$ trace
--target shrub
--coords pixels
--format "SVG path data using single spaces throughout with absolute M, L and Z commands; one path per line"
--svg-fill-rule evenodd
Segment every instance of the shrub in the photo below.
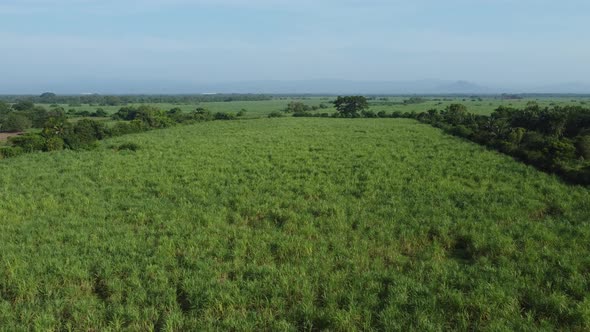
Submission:
M 452 126 L 450 130 L 449 130 L 452 134 L 460 137 L 467 138 L 471 137 L 473 134 L 473 130 L 463 125 L 458 125 L 456 126 Z
M 303 103 L 298 101 L 291 101 L 287 106 L 284 112 L 291 113 L 301 113 L 309 111 L 311 108 Z
M 35 108 L 28 112 L 27 111 L 27 116 L 31 119 L 33 128 L 43 128 L 44 125 L 47 121 L 50 115 L 56 116 L 55 115 L 59 112 L 63 112 L 63 109 L 59 108 L 57 108 L 51 111 L 51 113 L 47 111 L 47 110 L 41 107 L 35 107 Z
M 44 150 L 45 146 L 45 139 L 41 135 L 37 134 L 26 134 L 12 137 L 11 136 L 8 140 L 10 144 L 16 147 L 20 147 L 24 152 L 28 152 L 39 151 Z
M 176 107 L 171 109 L 167 112 L 167 115 L 174 115 L 183 113 L 181 108 Z
M 134 143 L 124 143 L 115 148 L 117 149 L 115 150 L 121 151 L 123 150 L 136 151 L 140 149 L 140 147 L 138 144 Z
M 1 146 L 0 149 L 0 159 L 14 157 L 24 153 L 23 149 L 19 147 L 5 146 Z
M 302 112 L 298 113 L 293 113 L 293 117 L 310 117 L 313 115 L 309 112 Z
M 223 112 L 218 112 L 214 114 L 214 119 L 217 120 L 232 120 L 236 117 L 232 114 Z
M 2 131 L 11 132 L 18 132 L 23 131 L 26 129 L 31 128 L 32 124 L 31 120 L 23 114 L 15 113 L 14 112 L 8 114 L 4 120 L 1 127 Z
M 69 130 L 65 134 L 63 138 L 66 146 L 73 150 L 92 146 L 97 140 L 103 139 L 108 136 L 107 134 L 107 130 L 104 125 L 93 120 L 88 119 L 84 119 L 79 121 Z
M 135 107 L 121 107 L 117 112 L 112 115 L 113 120 L 125 120 L 130 121 L 134 119 L 135 119 L 137 110 Z
M 268 118 L 275 118 L 282 117 L 283 115 L 282 113 L 277 111 L 275 111 L 271 112 L 268 116 Z M 295 114 L 302 113 L 300 112 L 295 112 Z
M 141 132 L 145 130 L 145 128 L 142 122 L 138 120 L 132 120 L 134 121 L 126 122 L 119 122 L 114 125 L 111 130 L 112 137 L 113 136 L 118 136 L 135 133 Z
M 526 129 L 521 127 L 516 127 L 518 128 L 513 128 L 508 135 L 508 140 L 512 143 L 516 145 L 519 145 L 522 141 L 526 133 Z
M 553 162 L 560 161 L 564 161 L 575 158 L 576 149 L 572 141 L 568 139 L 550 139 L 547 148 L 547 155 L 552 158 Z
M 65 144 L 63 139 L 61 137 L 53 136 L 54 137 L 47 138 L 45 142 L 45 150 L 48 151 L 58 151 L 64 149 Z
M 191 113 L 192 117 L 195 121 L 209 121 L 213 120 L 213 117 L 211 113 L 207 110 L 201 107 L 200 107 L 195 110 L 195 111 Z
M 144 123 L 145 126 L 149 128 L 165 128 L 173 125 L 174 123 L 166 114 L 165 112 L 157 109 L 153 107 L 142 105 L 137 108 L 133 114 L 133 118 L 127 120 L 139 120 Z
M 391 113 L 390 117 L 395 118 L 400 118 L 404 117 L 404 114 L 400 111 L 395 111 Z
M 587 160 L 590 160 L 590 135 L 581 135 L 576 138 L 576 143 L 575 143 L 577 154 Z
M 25 111 L 33 109 L 35 105 L 34 104 L 32 101 L 19 101 L 13 105 L 12 106 L 13 109 L 19 111 Z
M 99 108 L 92 114 L 92 116 L 97 117 L 106 117 L 108 115 L 106 111 L 103 110 L 105 109 Z
M 361 113 L 362 117 L 369 118 L 374 118 L 378 117 L 376 113 L 374 111 L 370 110 L 363 110 Z
M 0 114 L 5 114 L 9 112 L 11 108 L 9 104 L 5 102 L 0 100 Z

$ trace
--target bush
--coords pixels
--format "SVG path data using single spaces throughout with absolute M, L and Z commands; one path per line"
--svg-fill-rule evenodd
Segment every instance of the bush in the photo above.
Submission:
M 456 125 L 458 126 L 454 126 L 448 131 L 454 135 L 465 138 L 468 138 L 472 136 L 473 134 L 473 130 L 463 125 Z
M 575 155 L 576 149 L 572 141 L 568 139 L 550 139 L 548 145 L 546 149 L 547 155 L 552 158 L 553 162 L 562 161 L 566 161 L 572 159 L 574 159 Z
M 106 111 L 103 110 L 105 109 L 99 108 L 92 114 L 92 116 L 97 117 L 106 117 L 108 115 Z
M 302 113 L 307 112 L 312 109 L 311 108 L 303 103 L 298 101 L 291 101 L 287 106 L 284 112 L 289 113 Z
M 65 144 L 64 140 L 60 137 L 55 136 L 48 138 L 47 138 L 45 142 L 45 150 L 48 151 L 56 151 L 63 150 L 65 145 Z
M 59 112 L 63 112 L 63 109 L 59 108 L 57 108 L 51 111 L 51 113 L 49 112 L 45 109 L 41 107 L 36 107 L 30 111 L 27 112 L 27 116 L 31 119 L 33 128 L 43 128 L 44 125 L 47 121 L 50 115 L 54 116 Z
M 96 141 L 106 138 L 108 129 L 104 125 L 93 120 L 85 119 L 79 121 L 69 130 L 65 134 L 63 138 L 66 146 L 71 149 L 78 149 L 88 147 L 92 147 Z
M 301 112 L 299 113 L 293 113 L 293 117 L 311 117 L 312 115 L 312 113 L 308 112 Z
M 192 117 L 193 120 L 198 121 L 209 121 L 213 120 L 213 117 L 211 113 L 207 110 L 201 107 L 200 107 L 195 110 L 195 111 L 191 113 Z
M 118 151 L 127 150 L 132 151 L 136 151 L 140 149 L 140 147 L 138 144 L 134 143 L 124 143 L 115 148 Z
M 13 109 L 19 111 L 25 111 L 33 109 L 35 105 L 34 104 L 33 102 L 29 101 L 19 101 L 13 105 L 12 106 Z
M 32 127 L 32 122 L 29 118 L 22 114 L 12 112 L 8 114 L 4 120 L 1 127 L 2 131 L 11 132 L 20 132 Z
M 120 136 L 128 134 L 137 133 L 143 131 L 142 123 L 139 121 L 134 120 L 136 121 L 124 122 L 119 122 L 115 123 L 111 129 L 111 135 L 114 136 Z
M 10 110 L 11 108 L 9 104 L 1 100 L 0 101 L 0 114 L 7 114 Z
M 137 110 L 135 107 L 122 107 L 115 113 L 111 116 L 114 120 L 125 120 L 130 121 L 135 119 Z
M 45 147 L 45 139 L 41 135 L 37 134 L 26 134 L 12 137 L 11 136 L 8 140 L 10 144 L 16 147 L 20 147 L 24 152 L 43 151 Z
M 217 120 L 232 120 L 236 117 L 232 114 L 223 112 L 218 112 L 214 114 L 214 119 Z
M 281 112 L 277 111 L 275 111 L 271 112 L 268 116 L 268 118 L 274 118 L 283 117 L 283 114 Z M 301 113 L 303 112 L 295 112 L 295 114 Z
M 113 119 L 118 120 L 125 120 L 130 121 L 135 120 L 139 120 L 144 123 L 145 127 L 152 128 L 165 128 L 173 125 L 174 123 L 168 115 L 176 113 L 178 112 L 174 109 L 167 113 L 154 107 L 146 105 L 142 105 L 138 107 L 123 107 L 112 116 Z
M 376 113 L 374 111 L 370 110 L 363 110 L 361 113 L 362 117 L 369 118 L 374 118 L 378 117 Z
M 590 160 L 590 135 L 581 135 L 576 138 L 576 143 L 575 143 L 577 154 L 582 157 L 586 160 Z
M 15 157 L 25 152 L 19 147 L 3 146 L 1 147 L 0 148 L 0 159 Z

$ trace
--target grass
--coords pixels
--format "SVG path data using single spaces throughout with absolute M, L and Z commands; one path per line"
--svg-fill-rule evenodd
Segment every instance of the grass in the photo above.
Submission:
M 409 97 L 387 97 L 387 100 L 370 100 L 371 110 L 376 112 L 383 111 L 390 113 L 396 111 L 405 113 L 414 111 L 418 113 L 434 109 L 441 110 L 453 103 L 461 103 L 467 106 L 470 112 L 486 115 L 490 114 L 500 106 L 506 106 L 518 108 L 524 108 L 528 102 L 535 101 L 542 107 L 573 105 L 590 105 L 590 99 L 586 97 L 543 97 L 515 100 L 503 100 L 498 97 L 484 97 L 480 100 L 466 97 L 428 97 L 424 103 L 405 105 L 401 103 Z M 242 109 L 246 110 L 243 118 L 247 119 L 267 117 L 271 112 L 280 111 L 286 108 L 288 103 L 292 101 L 300 101 L 310 106 L 318 106 L 323 103 L 331 107 L 314 111 L 320 113 L 332 113 L 336 111 L 330 102 L 336 97 L 325 97 L 316 96 L 299 98 L 283 97 L 276 97 L 270 100 L 254 101 L 210 102 L 204 102 L 196 104 L 182 104 L 158 103 L 153 105 L 165 111 L 177 107 L 187 112 L 193 111 L 198 107 L 202 107 L 214 112 L 238 113 Z M 100 107 L 111 115 L 119 110 L 122 106 L 92 106 L 85 104 L 81 106 L 71 107 L 66 104 L 61 104 L 60 106 L 67 110 L 73 109 L 77 111 L 84 111 L 93 112 Z M 49 110 L 50 104 L 40 104 Z M 136 106 L 141 104 L 132 104 Z
M 478 98 L 460 97 L 432 97 L 424 98 L 426 101 L 422 103 L 405 105 L 401 104 L 408 97 L 389 97 L 387 101 L 375 100 L 371 101 L 371 109 L 376 112 L 383 110 L 387 112 L 398 111 L 403 113 L 415 111 L 416 113 L 425 112 L 431 109 L 436 109 L 441 110 L 454 103 L 461 103 L 468 107 L 469 111 L 477 114 L 488 115 L 500 106 L 519 108 L 525 108 L 528 102 L 534 101 L 543 107 L 574 105 L 586 106 L 590 103 L 590 99 L 586 97 L 543 97 L 507 100 L 503 100 L 498 97 L 482 97 L 480 101 Z M 391 105 L 391 103 L 401 103 L 397 105 Z
M 152 105 L 164 110 L 168 110 L 177 107 L 187 112 L 193 111 L 198 107 L 202 107 L 214 113 L 218 112 L 237 113 L 243 109 L 245 110 L 244 118 L 258 118 L 265 117 L 273 111 L 280 111 L 286 108 L 289 102 L 294 101 L 301 101 L 311 106 L 317 105 L 318 107 L 322 102 L 331 106 L 328 102 L 332 99 L 328 97 L 317 97 L 301 99 L 302 98 L 277 98 L 271 100 L 253 101 L 210 102 L 203 102 L 196 104 L 187 104 L 157 103 Z M 113 114 L 119 110 L 122 106 L 92 106 L 85 104 L 81 106 L 77 106 L 71 107 L 66 104 L 62 104 L 58 106 L 62 106 L 65 110 L 70 110 L 94 112 L 96 109 L 101 108 L 109 114 Z M 50 104 L 39 104 L 48 109 L 50 108 Z M 333 107 L 323 111 L 330 112 L 334 112 Z M 138 106 L 142 104 L 130 104 L 130 106 Z
M 245 121 L 217 121 L 120 137 L 102 142 L 97 151 L 38 153 L 0 161 L 0 326 L 39 330 L 286 330 L 498 330 L 590 330 L 590 228 L 590 193 L 587 188 L 570 186 L 509 158 L 408 119 L 322 119 L 282 118 Z

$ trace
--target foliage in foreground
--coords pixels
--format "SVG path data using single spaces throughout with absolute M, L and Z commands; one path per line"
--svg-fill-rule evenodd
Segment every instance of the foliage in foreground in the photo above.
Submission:
M 0 162 L 0 326 L 39 330 L 348 330 L 590 330 L 590 227 L 590 194 L 587 188 L 563 185 L 558 179 L 482 147 L 444 134 L 438 129 L 409 120 L 279 118 L 247 121 L 214 121 L 109 139 L 92 151 L 33 154 Z M 111 149 L 134 143 L 142 149 Z

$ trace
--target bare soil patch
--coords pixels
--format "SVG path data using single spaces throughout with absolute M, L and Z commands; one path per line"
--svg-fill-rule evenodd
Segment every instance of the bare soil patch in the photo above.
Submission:
M 23 134 L 22 132 L 17 132 L 13 133 L 0 133 L 0 141 L 5 141 L 10 137 L 17 136 Z

